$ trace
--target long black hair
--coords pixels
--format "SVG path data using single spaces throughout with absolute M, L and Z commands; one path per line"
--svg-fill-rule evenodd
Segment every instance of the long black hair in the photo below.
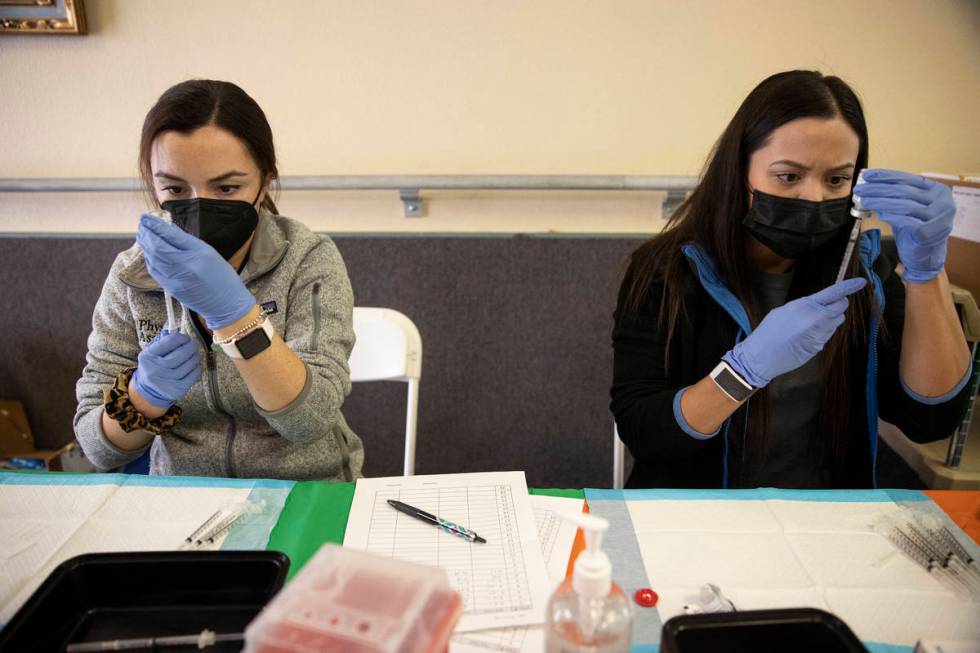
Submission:
M 762 319 L 751 292 L 750 265 L 746 250 L 748 235 L 742 223 L 750 203 L 748 173 L 751 154 L 766 145 L 774 129 L 799 118 L 842 118 L 860 138 L 855 172 L 868 166 L 868 134 L 861 103 L 853 91 L 842 79 L 812 71 L 795 70 L 774 74 L 757 85 L 745 99 L 711 151 L 697 187 L 669 218 L 664 232 L 639 247 L 631 256 L 625 308 L 629 311 L 640 310 L 655 280 L 665 284 L 659 315 L 667 331 L 667 360 L 673 335 L 685 320 L 682 292 L 692 274 L 680 246 L 696 242 L 712 256 L 731 290 L 746 307 L 753 327 Z M 870 287 L 852 297 L 845 322 L 821 353 L 826 376 L 821 409 L 821 430 L 830 435 L 827 443 L 831 462 L 839 465 L 845 452 L 849 418 L 848 365 L 853 346 L 866 342 L 868 317 L 875 302 Z M 833 282 L 833 273 L 826 261 L 841 261 L 848 234 L 843 233 L 797 263 L 790 297 L 808 294 Z M 765 456 L 768 420 L 768 397 L 764 390 L 752 399 L 754 423 L 750 441 L 744 445 L 759 459 Z M 862 275 L 858 255 L 851 258 L 849 276 Z
M 240 87 L 228 81 L 195 79 L 178 83 L 165 91 L 146 115 L 142 129 L 139 152 L 139 171 L 146 191 L 154 204 L 158 204 L 153 188 L 153 180 L 150 161 L 152 143 L 159 134 L 168 131 L 188 133 L 207 125 L 214 125 L 231 133 L 244 143 L 260 171 L 262 185 L 267 179 L 278 180 L 278 171 L 271 127 L 261 107 Z M 261 206 L 274 214 L 278 212 L 271 194 L 267 192 Z

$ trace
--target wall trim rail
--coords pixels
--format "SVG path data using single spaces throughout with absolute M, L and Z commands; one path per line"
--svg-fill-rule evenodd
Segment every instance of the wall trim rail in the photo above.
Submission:
M 698 178 L 694 176 L 569 175 L 336 175 L 332 176 L 284 176 L 279 179 L 282 190 L 327 191 L 351 191 L 390 190 L 399 192 L 406 218 L 422 216 L 424 207 L 421 192 L 427 190 L 494 190 L 629 191 L 654 191 L 665 192 L 664 215 L 668 215 L 697 184 Z M 56 192 L 139 192 L 142 185 L 137 178 L 0 178 L 0 193 L 13 192 L 47 193 Z

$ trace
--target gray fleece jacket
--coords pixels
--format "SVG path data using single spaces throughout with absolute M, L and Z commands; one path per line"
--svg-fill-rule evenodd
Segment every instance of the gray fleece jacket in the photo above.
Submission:
M 268 313 L 275 330 L 307 367 L 306 386 L 290 405 L 271 413 L 256 406 L 233 362 L 225 354 L 212 352 L 190 321 L 191 315 L 175 301 L 182 330 L 198 343 L 202 377 L 179 402 L 184 414 L 174 428 L 151 442 L 150 467 L 151 474 L 346 481 L 359 477 L 363 460 L 363 445 L 346 423 L 340 409 L 350 389 L 348 359 L 355 339 L 352 327 L 353 294 L 341 255 L 329 238 L 315 234 L 299 222 L 262 211 L 247 261 L 241 273 L 244 283 Z M 145 451 L 123 451 L 107 440 L 101 427 L 103 392 L 123 369 L 136 366 L 138 353 L 160 332 L 167 318 L 163 292 L 146 270 L 142 249 L 136 244 L 116 257 L 96 306 L 88 344 L 87 363 L 76 386 L 78 406 L 74 421 L 75 434 L 89 459 L 99 468 L 112 468 L 135 460 Z

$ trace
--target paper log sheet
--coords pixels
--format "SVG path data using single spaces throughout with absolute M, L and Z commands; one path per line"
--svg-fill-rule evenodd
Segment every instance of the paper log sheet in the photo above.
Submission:
M 345 535 L 344 546 L 398 559 L 441 567 L 446 572 L 451 584 L 463 597 L 464 611 L 456 630 L 463 631 L 542 623 L 550 586 L 536 531 L 536 525 L 523 471 L 358 479 Z M 470 529 L 487 540 L 486 544 L 469 542 L 432 525 L 399 512 L 386 503 L 388 499 L 395 499 Z
M 577 529 L 575 525 L 559 517 L 556 512 L 582 512 L 584 500 L 537 495 L 531 495 L 531 501 L 537 524 L 537 529 L 542 551 L 547 566 L 551 592 L 564 580 Z M 544 650 L 545 642 L 544 626 L 531 627 L 523 626 L 481 631 L 474 631 L 454 635 L 450 645 L 450 653 L 485 653 L 489 651 L 508 653 L 535 653 Z

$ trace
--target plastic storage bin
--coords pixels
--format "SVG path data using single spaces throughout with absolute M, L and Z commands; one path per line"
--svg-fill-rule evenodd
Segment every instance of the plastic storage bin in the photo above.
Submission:
M 206 628 L 221 633 L 241 633 L 283 584 L 289 567 L 288 557 L 278 552 L 229 551 L 174 552 L 87 553 L 70 559 L 55 569 L 0 633 L 0 653 L 62 653 L 68 643 L 134 638 L 195 634 Z M 207 649 L 208 653 L 240 651 L 241 641 L 233 643 L 226 642 Z
M 711 613 L 675 616 L 667 621 L 662 627 L 660 649 L 661 653 L 716 653 L 721 650 L 730 653 L 762 653 L 772 651 L 791 651 L 795 653 L 867 653 L 867 649 L 841 619 L 830 613 L 816 608 L 793 608 Z
M 462 611 L 462 599 L 449 585 L 445 572 L 439 569 L 342 548 L 333 544 L 325 544 L 283 591 L 279 593 L 247 628 L 245 653 L 436 653 L 447 650 L 449 639 Z

